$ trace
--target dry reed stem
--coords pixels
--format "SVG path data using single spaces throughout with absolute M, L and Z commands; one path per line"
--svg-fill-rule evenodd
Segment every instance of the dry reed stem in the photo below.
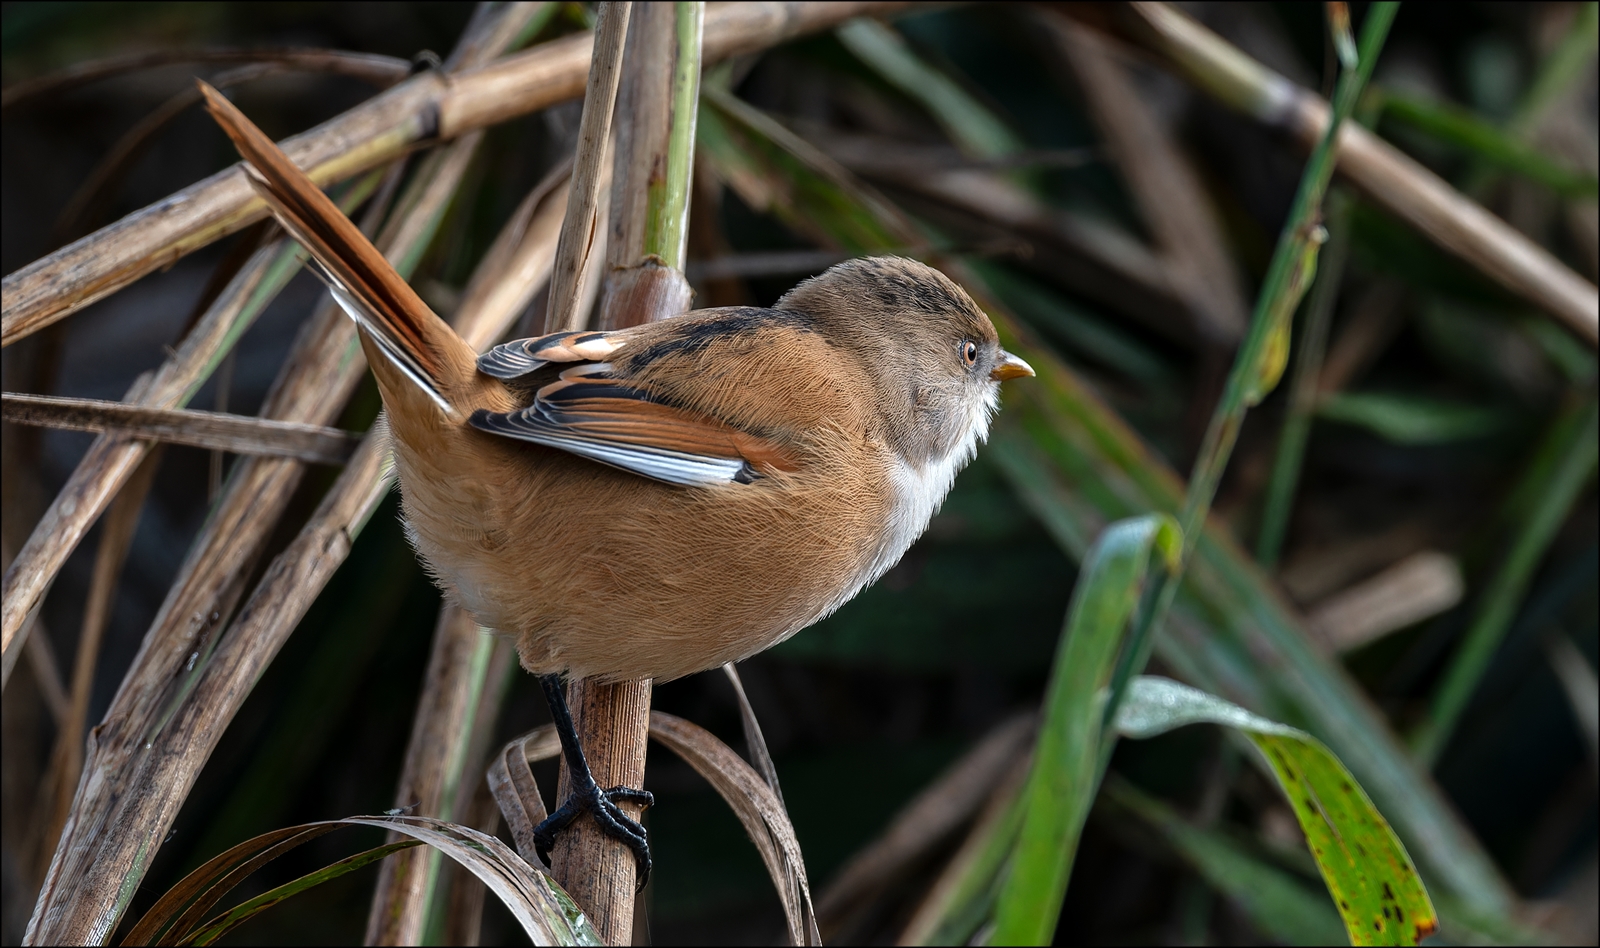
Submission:
M 38 843 L 33 849 L 38 866 L 32 877 L 35 882 L 44 878 L 48 859 L 67 816 L 83 764 L 84 735 L 95 672 L 104 633 L 109 624 L 118 584 L 142 509 L 164 452 L 159 448 L 150 452 L 118 495 L 106 515 L 84 611 L 75 658 L 68 713 L 60 726 L 41 794 L 44 805 Z
M 594 40 L 595 53 L 588 73 L 569 196 L 569 203 L 557 247 L 545 325 L 547 332 L 577 329 L 581 315 L 578 310 L 580 282 L 589 257 L 595 250 L 599 193 L 609 139 L 623 53 L 632 6 L 630 2 L 602 2 Z
M 1369 198 L 1498 283 L 1559 319 L 1592 346 L 1600 344 L 1600 290 L 1535 243 L 1392 145 L 1355 123 L 1344 123 L 1338 139 L 1338 172 Z M 1267 124 L 1286 129 L 1306 147 L 1314 147 L 1328 126 L 1328 102 L 1264 67 L 1176 8 L 1160 3 L 1137 2 L 1130 5 L 1141 21 L 1140 39 L 1161 54 L 1183 74 L 1231 106 L 1246 111 Z
M 757 717 L 743 685 L 741 677 L 734 663 L 724 663 L 722 668 L 732 687 L 740 712 L 742 728 L 746 739 L 748 757 L 752 765 L 770 787 L 781 804 L 784 800 L 776 769 Z
M 424 143 L 456 137 L 578 96 L 582 91 L 592 47 L 592 36 L 583 34 L 557 40 L 448 79 L 436 71 L 426 71 L 322 125 L 282 142 L 286 154 L 323 186 L 386 163 Z M 8 275 L 0 285 L 0 346 L 6 346 L 266 215 L 266 211 L 237 164 L 79 240 Z M 772 46 L 794 37 L 825 29 L 853 16 L 889 13 L 909 4 L 873 2 L 750 2 L 718 4 L 706 12 L 704 53 L 707 63 Z
M 1038 713 L 1028 712 L 1011 717 L 994 727 L 967 752 L 900 809 L 888 827 L 877 838 L 857 852 L 828 885 L 817 901 L 818 922 L 827 938 L 834 938 L 860 909 L 870 906 L 870 901 L 922 861 L 962 825 L 972 820 L 1019 758 L 1028 755 L 1037 727 Z
M 1134 85 L 1127 66 L 1100 34 L 1058 16 L 1038 17 L 1074 71 L 1094 119 L 1103 133 L 1164 261 L 1173 290 L 1193 308 L 1197 335 L 1214 345 L 1231 349 L 1243 336 L 1248 317 L 1245 295 L 1217 213 L 1208 201 L 1198 175 L 1174 137 Z
M 357 434 L 333 428 L 207 411 L 147 408 L 102 400 L 3 393 L 4 419 L 15 423 L 68 430 L 96 432 L 118 431 L 143 440 L 184 445 L 239 454 L 288 458 L 319 464 L 342 464 L 352 454 L 361 437 Z

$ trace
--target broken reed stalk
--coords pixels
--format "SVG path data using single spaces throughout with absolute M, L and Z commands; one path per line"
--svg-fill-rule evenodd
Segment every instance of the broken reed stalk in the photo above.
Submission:
M 592 49 L 592 36 L 578 33 L 445 79 L 438 71 L 426 71 L 322 125 L 281 143 L 292 160 L 323 186 L 389 162 L 422 145 L 451 139 L 581 95 Z M 0 346 L 7 346 L 146 275 L 267 215 L 237 164 L 9 274 L 0 285 Z M 799 36 L 827 29 L 852 16 L 886 14 L 909 4 L 876 2 L 756 2 L 719 4 L 707 12 L 704 50 L 708 62 L 757 51 Z
M 1553 315 L 1592 347 L 1600 343 L 1600 290 L 1555 258 L 1552 254 L 1390 144 L 1355 123 L 1344 123 L 1338 135 L 1338 168 L 1343 176 L 1367 197 L 1512 292 Z M 1138 2 L 1130 5 L 1138 18 L 1131 31 L 1143 45 L 1156 51 L 1183 75 L 1226 104 L 1270 126 L 1286 130 L 1308 148 L 1315 148 L 1330 124 L 1330 106 L 1324 99 L 1266 68 L 1176 8 L 1162 3 Z

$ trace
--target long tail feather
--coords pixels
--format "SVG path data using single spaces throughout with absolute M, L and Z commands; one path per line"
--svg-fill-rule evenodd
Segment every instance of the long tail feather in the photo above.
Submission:
M 427 306 L 368 239 L 279 147 L 216 89 L 201 80 L 196 80 L 210 113 L 234 143 L 244 160 L 248 177 L 286 231 L 309 251 L 340 306 L 363 328 L 395 366 L 448 414 L 457 414 L 443 394 L 442 384 L 454 367 L 475 357 L 462 339 Z

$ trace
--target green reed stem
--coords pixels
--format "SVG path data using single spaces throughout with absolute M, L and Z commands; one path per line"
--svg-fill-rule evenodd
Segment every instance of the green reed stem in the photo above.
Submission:
M 704 12 L 704 2 L 675 2 L 674 7 L 677 51 L 672 78 L 672 116 L 666 155 L 666 167 L 661 179 L 651 179 L 644 242 L 644 254 L 658 256 L 665 265 L 679 269 L 684 267 L 701 69 L 701 52 Z
M 1272 568 L 1279 558 L 1300 477 L 1306 445 L 1319 394 L 1319 384 L 1331 322 L 1348 253 L 1350 197 L 1336 190 L 1328 199 L 1328 244 L 1308 304 L 1295 364 L 1289 403 L 1267 492 L 1257 544 L 1257 559 L 1263 567 Z
M 1170 607 L 1232 451 L 1245 414 L 1275 384 L 1273 343 L 1286 338 L 1287 320 L 1307 286 L 1318 252 L 1321 205 L 1335 168 L 1337 134 L 1360 98 L 1398 9 L 1398 2 L 1372 4 L 1362 25 L 1358 68 L 1342 72 L 1337 86 L 1326 131 L 1310 157 L 1270 265 L 1247 335 L 1232 366 L 1220 403 L 1214 412 L 1190 478 L 1180 520 L 1184 546 L 1177 570 L 1164 575 L 1145 598 L 1140 618 L 1112 680 L 1103 720 L 1100 771 L 1103 775 L 1116 741 L 1111 726 L 1130 681 L 1144 669 L 1154 645 L 1155 630 Z

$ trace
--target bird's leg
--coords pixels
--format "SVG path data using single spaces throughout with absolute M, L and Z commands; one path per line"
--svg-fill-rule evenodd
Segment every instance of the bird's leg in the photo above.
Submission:
M 576 732 L 559 674 L 538 676 L 550 709 L 570 778 L 570 795 L 548 818 L 535 827 L 534 838 L 537 854 L 548 864 L 556 833 L 566 828 L 584 812 L 588 812 L 605 834 L 627 845 L 635 856 L 638 887 L 643 887 L 651 871 L 652 863 L 645 831 L 641 825 L 621 811 L 616 803 L 626 802 L 649 806 L 653 804 L 653 794 L 624 785 L 601 791 L 592 775 Z

